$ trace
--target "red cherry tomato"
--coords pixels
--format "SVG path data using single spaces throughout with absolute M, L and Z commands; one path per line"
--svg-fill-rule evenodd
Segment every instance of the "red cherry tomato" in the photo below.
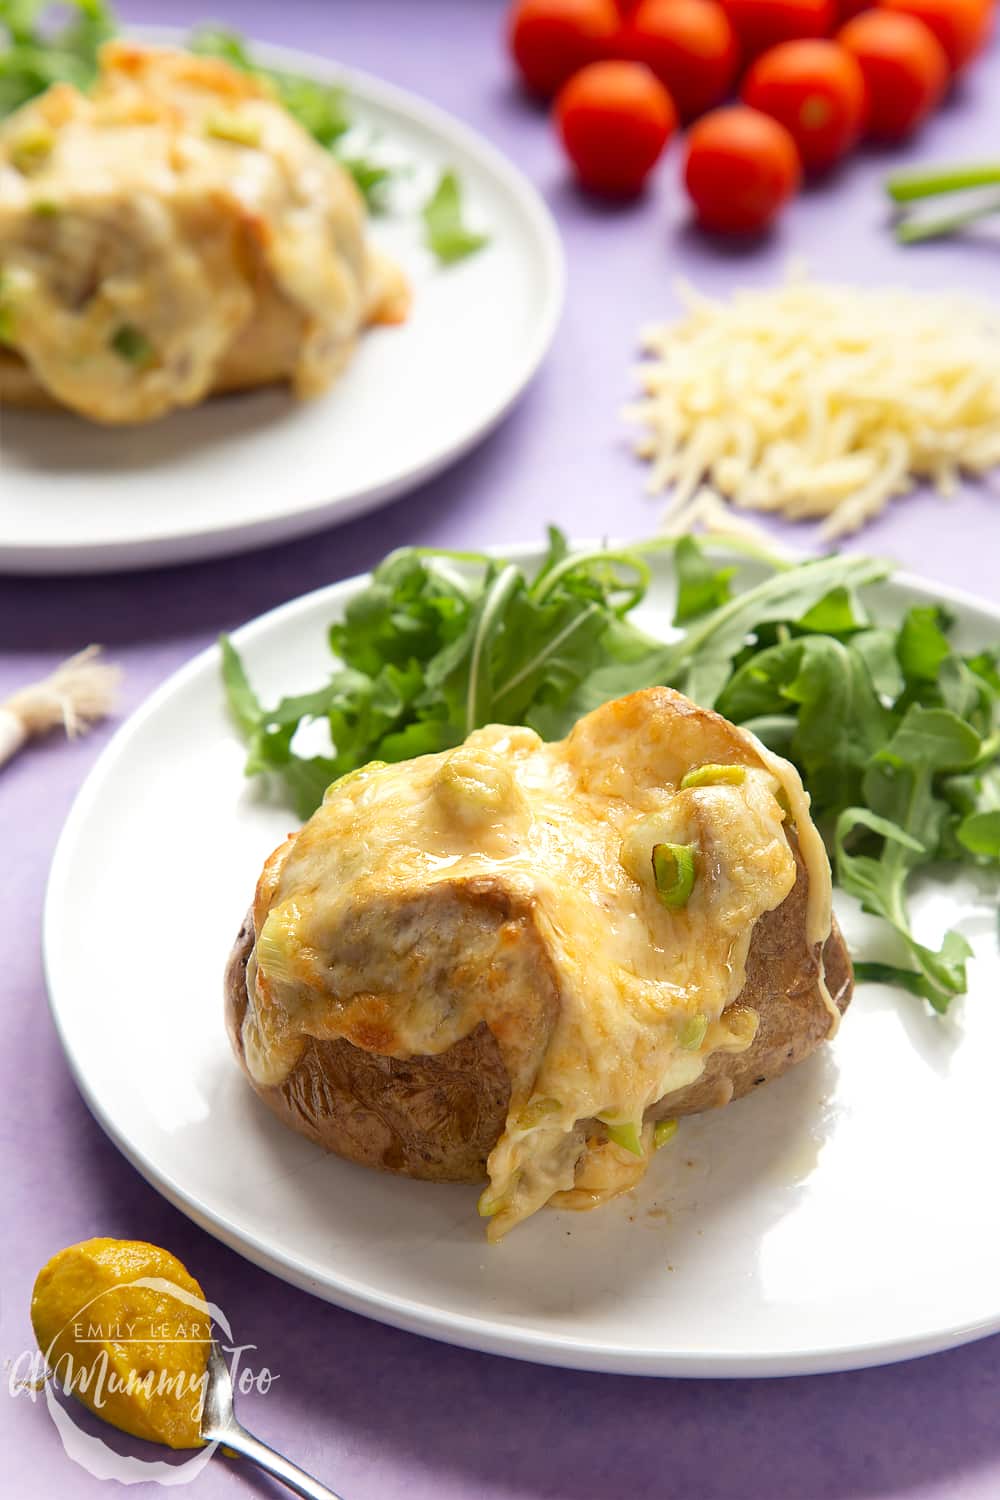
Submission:
M 836 12 L 838 23 L 843 24 L 855 16 L 872 7 L 876 0 L 836 0 Z
M 947 89 L 949 78 L 948 59 L 936 38 L 923 23 L 908 15 L 880 9 L 866 11 L 847 23 L 838 34 L 838 42 L 857 59 L 869 91 L 867 133 L 874 138 L 898 142 L 912 133 L 939 104 Z
M 567 79 L 580 68 L 615 52 L 621 24 L 621 16 L 613 0 L 516 0 L 508 14 L 508 44 L 523 81 L 532 92 L 546 98 L 552 97 Z
M 833 28 L 836 17 L 834 0 L 722 0 L 739 39 L 744 58 L 749 61 L 767 49 L 784 41 L 828 35 Z
M 670 91 L 682 119 L 692 119 L 720 102 L 731 90 L 739 64 L 739 45 L 729 17 L 717 0 L 641 0 L 622 34 L 622 50 L 630 57 L 647 64 Z
M 795 142 L 784 126 L 769 116 L 745 106 L 730 106 L 705 114 L 688 133 L 684 180 L 700 223 L 707 229 L 727 233 L 755 233 L 768 227 L 800 185 L 801 169 Z
M 677 125 L 677 111 L 667 90 L 646 65 L 629 61 L 604 61 L 589 65 L 573 76 L 556 97 L 555 118 L 560 137 L 580 183 L 592 191 L 615 196 L 631 196 L 639 191 Z
M 888 10 L 910 15 L 924 23 L 936 37 L 947 57 L 952 71 L 956 72 L 982 50 L 989 35 L 992 19 L 992 8 L 988 0 L 879 0 L 880 5 Z
M 780 121 L 793 137 L 806 170 L 822 172 L 843 156 L 859 141 L 867 117 L 866 81 L 857 60 L 835 42 L 823 39 L 788 41 L 760 56 L 750 69 L 741 88 L 744 102 Z

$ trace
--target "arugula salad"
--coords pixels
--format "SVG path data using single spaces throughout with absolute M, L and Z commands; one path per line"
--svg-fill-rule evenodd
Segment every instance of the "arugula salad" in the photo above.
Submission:
M 335 663 L 326 684 L 266 707 L 257 699 L 234 645 L 222 637 L 223 677 L 230 710 L 249 748 L 246 775 L 277 775 L 300 818 L 312 814 L 329 783 L 374 759 L 391 762 L 456 746 L 472 729 L 490 722 L 525 723 L 547 740 L 564 736 L 580 716 L 608 700 L 653 684 L 668 684 L 749 729 L 799 768 L 829 850 L 837 883 L 897 931 L 906 964 L 857 964 L 857 977 L 898 983 L 942 1013 L 966 988 L 967 941 L 953 930 L 933 949 L 912 929 L 907 902 L 914 874 L 935 862 L 1000 868 L 1000 646 L 966 655 L 951 644 L 952 619 L 938 606 L 915 606 L 891 626 L 870 614 L 863 591 L 891 575 L 889 564 L 866 556 L 835 554 L 795 565 L 752 553 L 763 580 L 742 587 L 740 558 L 717 559 L 694 537 L 574 554 L 560 531 L 550 527 L 547 555 L 533 576 L 514 563 L 476 553 L 407 547 L 388 556 L 328 632 Z M 649 553 L 673 548 L 678 593 L 671 640 L 655 639 L 631 619 L 650 583 Z M 296 748 L 296 730 L 311 721 L 326 721 L 333 749 L 330 755 L 302 755 Z
M 66 82 L 85 92 L 96 80 L 100 46 L 118 33 L 117 18 L 107 0 L 66 0 L 66 4 L 54 4 L 49 0 L 0 0 L 0 119 L 57 82 Z M 371 212 L 380 213 L 387 208 L 386 189 L 398 169 L 380 159 L 375 142 L 363 151 L 356 144 L 348 98 L 342 88 L 306 76 L 259 65 L 238 33 L 208 25 L 197 28 L 185 43 L 192 52 L 217 57 L 269 84 L 286 110 L 321 145 L 332 152 L 353 177 Z M 454 171 L 445 169 L 421 212 L 426 246 L 442 265 L 450 265 L 476 252 L 488 242 L 488 236 L 468 230 L 463 220 L 461 186 Z

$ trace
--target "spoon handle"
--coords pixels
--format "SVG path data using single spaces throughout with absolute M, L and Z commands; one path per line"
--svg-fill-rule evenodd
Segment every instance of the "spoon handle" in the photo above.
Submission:
M 307 1500 L 341 1500 L 335 1492 L 251 1434 L 236 1421 L 227 1424 L 224 1433 L 219 1434 L 219 1439 L 227 1447 L 238 1453 L 281 1482 L 291 1491 Z

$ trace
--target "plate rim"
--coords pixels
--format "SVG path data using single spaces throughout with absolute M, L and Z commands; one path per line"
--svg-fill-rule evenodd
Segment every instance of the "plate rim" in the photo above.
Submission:
M 406 115 L 418 126 L 473 157 L 480 168 L 500 186 L 531 231 L 539 255 L 535 261 L 539 286 L 544 292 L 541 312 L 507 381 L 487 409 L 437 453 L 423 463 L 376 486 L 336 500 L 324 499 L 285 513 L 225 525 L 189 526 L 183 530 L 159 529 L 134 541 L 123 537 L 83 543 L 0 541 L 0 575 L 81 575 L 183 564 L 240 554 L 338 526 L 377 509 L 423 485 L 467 455 L 500 424 L 531 385 L 550 350 L 565 309 L 567 289 L 566 256 L 558 226 L 540 191 L 510 158 L 478 130 L 424 96 L 329 56 L 251 39 L 247 42 L 256 58 L 266 65 L 298 71 L 325 83 L 340 83 L 377 107 Z M 122 37 L 166 45 L 181 46 L 191 30 L 160 26 L 124 27 Z
M 443 1309 L 439 1305 L 370 1290 L 353 1277 L 318 1279 L 305 1263 L 239 1228 L 226 1214 L 213 1209 L 118 1132 L 107 1111 L 82 1075 L 61 1023 L 55 991 L 57 905 L 69 895 L 68 872 L 77 833 L 125 745 L 176 691 L 218 664 L 218 644 L 214 641 L 174 670 L 123 721 L 95 761 L 74 798 L 59 835 L 45 884 L 41 938 L 43 969 L 49 1013 L 71 1076 L 88 1109 L 108 1138 L 151 1187 L 206 1232 L 255 1265 L 325 1301 L 374 1320 L 446 1344 L 553 1367 L 648 1377 L 715 1379 L 774 1378 L 832 1373 L 888 1365 L 954 1348 L 1000 1331 L 1000 1296 L 994 1316 L 893 1339 L 749 1355 L 744 1352 L 640 1351 L 623 1344 L 600 1344 Z M 251 618 L 229 633 L 238 645 L 330 600 L 333 609 L 363 586 L 372 574 L 362 573 L 313 589 Z M 896 585 L 926 598 L 984 615 L 1000 624 L 1000 606 L 968 591 L 900 570 L 875 587 Z M 538 561 L 546 549 L 542 541 L 481 548 L 483 554 L 502 560 Z M 595 545 L 629 548 L 637 543 L 607 539 L 596 543 L 585 538 L 571 541 L 575 550 Z

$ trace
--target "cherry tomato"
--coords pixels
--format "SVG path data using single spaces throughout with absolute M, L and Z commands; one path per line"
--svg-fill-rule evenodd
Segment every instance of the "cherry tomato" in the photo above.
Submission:
M 880 5 L 888 10 L 910 15 L 923 22 L 936 37 L 947 57 L 952 71 L 957 72 L 982 49 L 989 34 L 992 17 L 990 0 L 879 0 Z
M 834 0 L 722 0 L 739 39 L 744 58 L 749 61 L 767 49 L 784 41 L 829 35 L 835 23 Z
M 732 106 L 709 112 L 693 125 L 688 135 L 684 179 L 700 223 L 707 229 L 729 233 L 754 233 L 767 228 L 800 185 L 801 166 L 793 137 L 779 121 L 746 106 Z
M 793 137 L 805 168 L 811 171 L 824 171 L 849 151 L 861 137 L 867 113 L 866 83 L 858 61 L 837 43 L 823 39 L 788 41 L 764 53 L 752 66 L 743 83 L 742 96 L 746 104 L 779 120 Z
M 603 61 L 589 65 L 574 75 L 563 87 L 555 102 L 555 120 L 565 149 L 581 184 L 592 191 L 617 196 L 631 196 L 639 191 L 677 125 L 677 112 L 670 94 L 647 66 L 633 61 Z
M 936 38 L 923 23 L 906 14 L 881 9 L 866 11 L 847 23 L 838 34 L 838 42 L 857 59 L 867 83 L 869 107 L 867 133 L 877 139 L 898 141 L 911 134 L 939 104 L 947 89 L 949 77 L 948 59 Z
M 739 46 L 730 20 L 718 0 L 641 0 L 622 34 L 622 50 L 629 56 L 647 64 L 668 88 L 682 118 L 691 119 L 719 103 L 730 92 L 739 64 Z
M 872 7 L 874 0 L 836 0 L 836 12 L 838 24 L 844 24 L 855 16 Z
M 621 17 L 614 0 L 516 0 L 508 15 L 508 45 L 525 85 L 533 92 L 550 99 L 569 77 L 583 66 L 615 53 L 621 25 Z

